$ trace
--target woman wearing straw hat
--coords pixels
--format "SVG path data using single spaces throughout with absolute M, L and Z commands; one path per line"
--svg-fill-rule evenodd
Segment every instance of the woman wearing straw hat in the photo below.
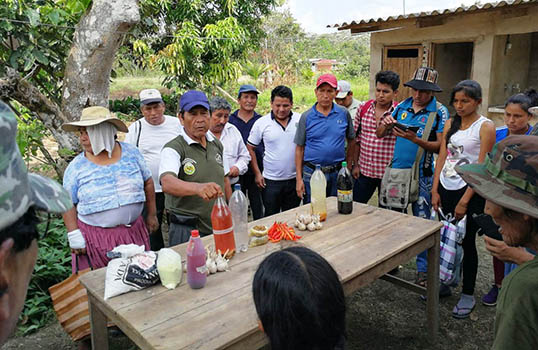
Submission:
M 154 186 L 150 171 L 146 165 L 143 156 L 135 147 L 125 143 L 115 141 L 117 131 L 128 132 L 127 126 L 106 108 L 97 106 L 85 108 L 82 112 L 81 121 L 62 124 L 62 130 L 78 133 L 83 152 L 73 159 L 64 173 L 64 188 L 70 193 L 74 208 L 64 214 L 64 221 L 68 231 L 68 237 L 72 255 L 72 268 L 75 273 L 77 259 L 79 269 L 88 268 L 90 263 L 95 268 L 104 267 L 109 263 L 105 253 L 122 244 L 131 244 L 144 245 L 146 250 L 150 250 L 148 230 L 154 231 L 157 227 Z M 145 224 L 141 214 L 146 203 L 149 214 Z
M 472 164 L 456 167 L 457 172 L 475 191 L 486 199 L 485 213 L 490 215 L 500 228 L 499 230 L 506 244 L 513 247 L 523 247 L 538 251 L 538 137 L 521 135 L 507 137 L 496 145 L 483 164 Z M 521 265 L 504 278 L 502 287 L 497 302 L 494 349 L 538 349 L 538 292 L 538 258 L 533 259 Z

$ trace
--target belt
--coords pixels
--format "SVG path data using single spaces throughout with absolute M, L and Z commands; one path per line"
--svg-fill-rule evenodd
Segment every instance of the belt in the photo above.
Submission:
M 342 168 L 341 163 L 337 163 L 332 165 L 326 166 L 321 166 L 321 171 L 324 173 L 330 173 L 339 171 Z M 310 168 L 315 170 L 316 168 L 316 166 L 310 162 L 304 162 L 304 165 Z

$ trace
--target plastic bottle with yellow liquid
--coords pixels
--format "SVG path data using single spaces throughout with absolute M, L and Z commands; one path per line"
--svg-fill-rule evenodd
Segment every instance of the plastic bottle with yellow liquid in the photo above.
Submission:
M 326 188 L 327 184 L 326 179 L 324 174 L 321 170 L 320 165 L 317 165 L 316 168 L 311 177 L 310 183 L 311 195 L 311 204 L 312 214 L 320 216 L 320 221 L 325 221 L 327 216 L 326 197 Z

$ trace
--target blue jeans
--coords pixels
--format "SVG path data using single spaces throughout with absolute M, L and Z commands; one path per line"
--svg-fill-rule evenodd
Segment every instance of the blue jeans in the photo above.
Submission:
M 305 190 L 305 194 L 303 198 L 303 204 L 307 204 L 311 202 L 311 197 L 310 182 L 312 174 L 315 170 L 307 166 L 303 166 L 303 179 Z M 333 196 L 337 196 L 337 181 L 338 171 L 334 171 L 330 173 L 324 173 L 326 180 L 327 184 L 326 189 L 326 197 Z
M 415 202 L 412 203 L 412 212 L 415 217 L 421 217 L 426 219 L 430 219 L 431 207 L 431 192 L 433 180 L 433 177 L 419 177 L 419 199 Z M 427 272 L 427 249 L 417 256 L 416 261 L 417 271 L 422 272 Z

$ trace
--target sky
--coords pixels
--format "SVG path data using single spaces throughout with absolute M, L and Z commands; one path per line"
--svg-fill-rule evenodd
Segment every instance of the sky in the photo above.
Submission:
M 403 14 L 403 4 L 405 1 L 405 13 L 407 14 L 425 11 L 440 10 L 460 7 L 463 4 L 467 6 L 474 4 L 477 0 L 438 0 L 436 1 L 426 0 L 337 0 L 287 0 L 284 6 L 288 8 L 300 24 L 305 31 L 319 34 L 336 32 L 336 30 L 326 28 L 327 25 L 340 24 L 344 22 L 359 21 L 362 19 L 379 18 Z M 497 1 L 495 0 L 487 0 L 481 3 Z

